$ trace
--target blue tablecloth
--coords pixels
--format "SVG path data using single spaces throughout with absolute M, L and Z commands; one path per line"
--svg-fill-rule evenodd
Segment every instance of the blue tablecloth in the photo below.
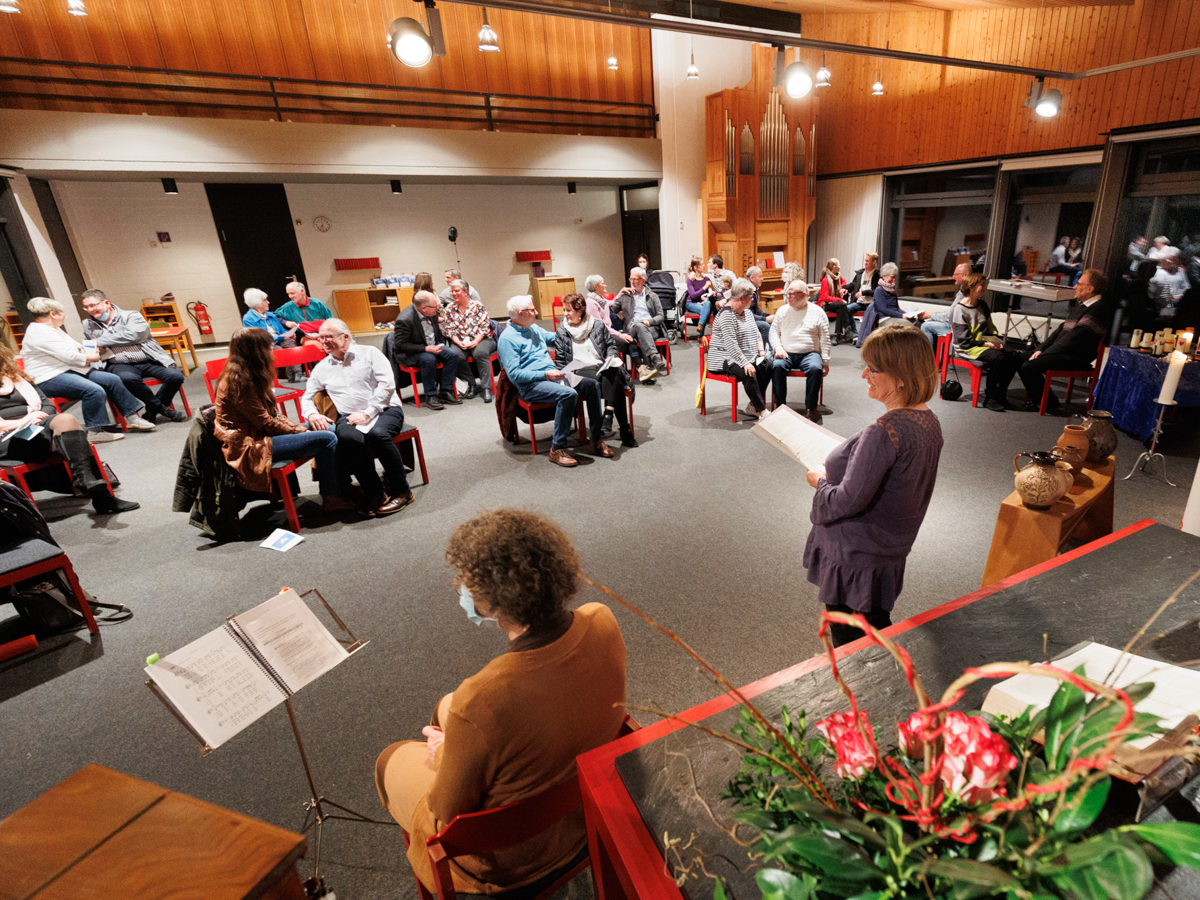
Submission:
M 1115 426 L 1146 441 L 1153 433 L 1159 407 L 1154 401 L 1159 395 L 1168 366 L 1168 359 L 1135 352 L 1126 347 L 1112 347 L 1096 391 L 1094 409 L 1111 411 Z M 1174 399 L 1182 406 L 1200 406 L 1200 363 L 1191 362 L 1186 364 Z

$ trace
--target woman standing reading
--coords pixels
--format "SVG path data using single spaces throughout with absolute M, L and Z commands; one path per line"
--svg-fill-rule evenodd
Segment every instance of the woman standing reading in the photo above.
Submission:
M 819 599 L 832 611 L 863 614 L 871 625 L 881 629 L 891 624 L 890 613 L 902 589 L 906 559 L 923 521 L 934 487 L 943 440 L 938 419 L 927 405 L 937 386 L 938 376 L 933 352 L 924 333 L 902 322 L 884 324 L 867 338 L 861 350 L 869 396 L 885 405 L 885 414 L 832 451 L 823 466 L 808 471 L 807 480 L 816 490 L 810 517 L 813 524 L 802 559 L 810 582 L 819 587 Z M 835 624 L 830 629 L 834 644 L 839 645 L 861 636 L 855 627 Z

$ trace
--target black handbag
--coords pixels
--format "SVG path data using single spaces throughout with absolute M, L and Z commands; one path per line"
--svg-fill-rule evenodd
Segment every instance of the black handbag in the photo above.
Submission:
M 956 371 L 957 367 L 948 362 L 947 367 L 948 374 L 953 375 L 953 380 L 946 378 L 941 384 L 939 392 L 941 399 L 949 401 L 955 401 L 961 398 L 963 394 L 963 388 Z M 953 347 L 949 352 L 953 353 Z

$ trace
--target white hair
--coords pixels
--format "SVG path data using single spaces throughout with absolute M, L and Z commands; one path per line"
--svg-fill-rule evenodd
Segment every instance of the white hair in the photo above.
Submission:
M 763 273 L 761 267 L 756 265 L 748 268 L 745 273 L 745 277 L 749 278 L 754 275 Z
M 755 293 L 755 287 L 747 278 L 736 278 L 732 284 L 730 297 L 731 299 Z
M 27 309 L 29 313 L 38 318 L 50 315 L 52 313 L 60 313 L 64 311 L 62 304 L 57 301 L 50 298 L 42 297 L 34 297 L 29 300 L 27 304 Z
M 804 279 L 805 275 L 803 266 L 798 263 L 794 262 L 785 262 L 782 268 L 782 274 L 785 280 L 789 282 L 796 279 Z
M 646 278 L 646 273 L 644 269 L 636 266 L 630 269 L 629 275 L 630 279 L 636 275 L 644 279 Z
M 515 315 L 519 308 L 523 308 L 525 304 L 533 300 L 532 295 L 517 295 L 510 298 L 505 305 L 510 317 Z
M 293 281 L 286 284 L 285 291 L 291 290 L 293 288 L 298 288 L 306 294 L 307 294 L 307 290 L 305 285 L 298 281 Z
M 465 291 L 469 292 L 470 288 L 469 284 L 463 278 L 456 278 L 450 282 L 449 287 L 452 288 L 458 287 Z
M 263 291 L 257 288 L 249 288 L 245 290 L 243 295 L 245 304 L 249 309 L 257 311 L 262 302 L 269 299 L 267 294 Z
M 893 262 L 889 262 L 884 264 L 880 270 L 881 277 L 887 277 L 899 274 L 899 268 L 897 264 Z
M 797 291 L 806 295 L 807 296 L 812 293 L 812 287 L 802 280 L 797 279 L 788 283 L 786 287 L 787 292 Z
M 584 281 L 585 290 L 589 293 L 593 293 L 600 284 L 604 283 L 604 278 L 600 275 L 594 274 L 588 276 Z
M 350 335 L 351 331 L 345 321 L 338 318 L 331 317 L 323 321 L 320 327 L 322 330 L 328 325 L 337 335 Z

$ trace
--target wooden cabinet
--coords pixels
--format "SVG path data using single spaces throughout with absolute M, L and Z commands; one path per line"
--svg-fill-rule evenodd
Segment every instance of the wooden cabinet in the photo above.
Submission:
M 11 338 L 17 352 L 20 352 L 26 327 L 21 321 L 17 311 L 10 311 L 5 314 L 5 323 L 8 334 Z
M 365 287 L 333 290 L 332 296 L 337 316 L 346 322 L 352 333 L 374 332 L 376 324 L 394 321 L 399 312 L 412 303 L 413 287 L 395 288 Z
M 152 329 L 158 327 L 177 327 L 183 324 L 176 303 L 172 300 L 157 300 L 149 299 L 142 301 L 142 314 Z
M 552 305 L 554 297 L 562 297 L 572 293 L 576 293 L 575 277 L 549 276 L 539 277 L 531 275 L 531 283 L 530 292 L 539 311 L 539 319 L 550 319 L 552 315 Z

